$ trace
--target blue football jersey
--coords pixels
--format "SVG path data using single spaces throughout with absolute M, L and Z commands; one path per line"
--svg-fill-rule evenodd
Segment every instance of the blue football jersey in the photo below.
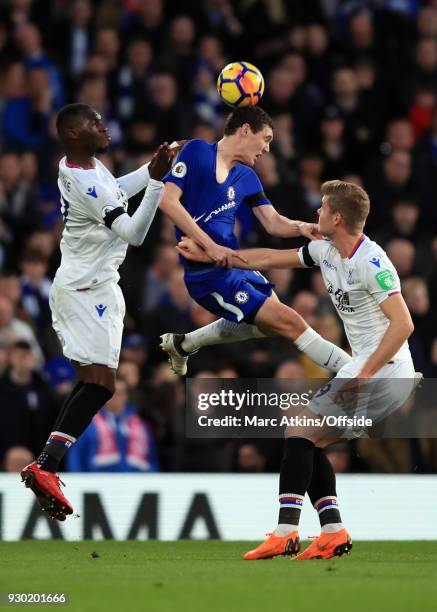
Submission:
M 216 167 L 217 143 L 209 144 L 199 138 L 187 142 L 179 155 L 177 162 L 163 180 L 175 183 L 182 191 L 181 202 L 186 209 L 202 229 L 218 244 L 232 248 L 238 248 L 238 241 L 234 233 L 235 218 L 239 207 L 244 201 L 252 208 L 256 206 L 270 204 L 269 200 L 264 193 L 262 185 L 254 170 L 244 164 L 238 163 L 231 169 L 226 180 L 222 183 L 218 183 L 216 179 Z M 182 233 L 177 229 L 176 233 L 177 239 L 181 237 Z

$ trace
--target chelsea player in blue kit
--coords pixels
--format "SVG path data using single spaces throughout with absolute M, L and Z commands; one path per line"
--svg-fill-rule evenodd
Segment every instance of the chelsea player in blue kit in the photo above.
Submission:
M 190 140 L 182 150 L 176 163 L 164 179 L 165 191 L 159 208 L 174 221 L 178 240 L 185 234 L 201 246 L 216 264 L 191 262 L 182 257 L 185 272 L 184 279 L 190 296 L 204 308 L 220 317 L 216 322 L 187 334 L 166 333 L 161 336 L 161 346 L 168 354 L 172 369 L 179 375 L 186 375 L 188 355 L 205 346 L 277 335 L 287 337 L 317 363 L 336 372 L 351 358 L 342 349 L 324 339 L 311 328 L 297 312 L 280 302 L 273 291 L 273 285 L 259 272 L 227 267 L 239 245 L 233 229 L 238 208 L 244 202 L 250 206 L 254 214 L 271 235 L 282 237 L 304 236 L 311 239 L 320 238 L 317 224 L 290 220 L 277 212 L 266 196 L 258 177 L 252 168 L 259 156 L 268 151 L 273 137 L 273 121 L 260 107 L 253 106 L 234 110 L 226 120 L 223 139 L 212 145 L 199 139 Z

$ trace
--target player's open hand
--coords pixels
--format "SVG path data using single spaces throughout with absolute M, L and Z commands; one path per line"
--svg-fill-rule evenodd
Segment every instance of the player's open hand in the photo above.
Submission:
M 171 168 L 173 160 L 177 154 L 178 150 L 177 148 L 171 148 L 166 141 L 165 143 L 161 144 L 156 152 L 153 156 L 148 168 L 149 170 L 150 177 L 156 180 L 160 180 L 168 173 Z
M 323 235 L 320 233 L 318 224 L 316 223 L 298 222 L 298 227 L 301 235 L 311 240 L 319 240 L 323 239 Z
M 201 262 L 212 262 L 212 260 L 200 246 L 196 242 L 191 239 L 187 237 L 182 237 L 176 248 L 179 254 L 186 258 L 187 260 Z

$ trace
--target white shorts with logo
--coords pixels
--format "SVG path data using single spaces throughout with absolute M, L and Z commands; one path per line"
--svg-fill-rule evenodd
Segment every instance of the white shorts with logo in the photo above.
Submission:
M 62 345 L 63 353 L 68 359 L 76 361 L 82 365 L 99 364 L 114 368 L 118 368 L 125 312 L 125 304 L 122 292 L 118 284 L 111 283 L 84 290 L 72 290 L 61 287 L 54 282 L 50 292 L 49 301 L 52 314 L 52 323 Z
M 365 417 L 371 419 L 373 425 L 380 422 L 403 405 L 410 396 L 417 383 L 414 366 L 411 359 L 396 360 L 392 363 L 388 363 L 375 374 L 370 381 L 363 386 L 358 395 L 356 403 L 352 406 L 343 406 L 335 396 L 348 379 L 354 378 L 368 358 L 354 358 L 340 369 L 335 378 L 317 392 L 308 406 L 312 412 L 322 416 L 330 417 Z M 344 427 L 344 437 L 349 439 L 363 435 L 365 428 L 351 426 L 353 427 Z M 330 421 L 329 426 L 334 426 Z

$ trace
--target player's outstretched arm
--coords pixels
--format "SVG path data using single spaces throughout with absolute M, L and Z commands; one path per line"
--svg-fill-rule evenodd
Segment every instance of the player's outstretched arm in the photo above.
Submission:
M 261 205 L 253 208 L 253 212 L 264 228 L 270 235 L 286 238 L 302 236 L 314 240 L 318 240 L 323 238 L 318 229 L 318 224 L 292 220 L 278 213 L 276 209 L 271 205 Z
M 401 294 L 397 293 L 389 297 L 379 304 L 382 311 L 389 320 L 389 325 L 376 351 L 370 356 L 357 376 L 357 378 L 370 378 L 381 368 L 391 360 L 414 330 L 414 325 L 408 308 Z
M 144 196 L 138 208 L 132 216 L 129 216 L 122 207 L 115 208 L 105 216 L 105 224 L 112 229 L 112 231 L 125 241 L 134 246 L 138 246 L 142 244 L 153 220 L 161 198 L 164 186 L 161 180 L 170 169 L 175 152 L 170 149 L 167 143 L 163 143 L 153 157 L 149 165 L 149 169 L 150 179 Z
M 236 252 L 239 257 L 233 257 L 231 266 L 243 269 L 258 270 L 266 270 L 280 268 L 302 268 L 304 267 L 300 260 L 296 249 L 283 250 L 260 248 L 256 249 L 250 249 L 240 250 Z M 178 244 L 177 249 L 179 253 L 189 260 L 207 263 L 213 261 L 202 248 L 192 240 L 185 237 Z
M 236 252 L 227 247 L 217 245 L 198 225 L 180 202 L 182 191 L 178 186 L 171 182 L 167 182 L 165 186 L 164 195 L 160 204 L 160 209 L 170 217 L 175 226 L 201 246 L 202 248 L 215 264 L 222 266 L 231 267 L 233 256 L 239 258 Z

